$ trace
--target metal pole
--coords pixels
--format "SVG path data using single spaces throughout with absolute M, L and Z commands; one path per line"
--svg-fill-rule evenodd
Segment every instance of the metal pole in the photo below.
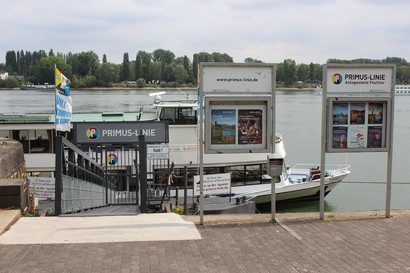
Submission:
M 390 218 L 391 217 L 390 213 L 391 207 L 391 200 L 392 180 L 392 156 L 393 158 L 392 146 L 391 149 L 388 153 L 387 172 L 386 194 L 386 207 L 385 216 L 386 218 Z
M 62 185 L 62 162 L 63 158 L 62 143 L 62 137 L 60 136 L 56 136 L 55 139 L 55 155 L 56 153 L 55 162 L 55 213 L 57 216 L 61 215 L 62 211 L 61 206 L 61 201 L 62 193 L 61 195 Z
M 271 88 L 271 115 L 272 125 L 271 134 L 272 136 L 270 142 L 271 140 L 271 152 L 273 155 L 276 151 L 276 126 L 275 128 L 276 122 L 276 66 L 272 69 L 272 73 L 271 75 L 272 79 Z M 272 222 L 276 222 L 276 181 L 277 177 L 271 177 L 271 218 Z M 269 168 L 269 164 L 268 163 L 267 168 Z
M 272 174 L 271 181 L 271 221 L 273 221 L 274 222 L 276 218 L 276 193 L 275 189 L 276 183 L 276 176 L 273 176 Z
M 390 117 L 390 127 L 389 144 L 388 142 L 389 148 L 388 154 L 387 171 L 386 196 L 386 210 L 385 215 L 386 219 L 391 217 L 390 213 L 391 207 L 391 201 L 392 179 L 392 172 L 393 150 L 393 142 L 394 116 L 395 94 L 395 85 L 396 77 L 395 79 L 396 72 L 396 68 L 394 65 L 392 75 L 391 98 L 391 106 L 389 110 Z
M 200 225 L 204 225 L 204 219 L 203 204 L 204 200 L 203 191 L 203 172 L 204 150 L 204 146 L 203 148 L 204 140 L 204 135 L 203 137 L 204 131 L 204 116 L 203 118 L 204 112 L 204 107 L 203 84 L 203 80 L 201 80 L 200 83 L 200 89 L 198 101 L 199 101 L 199 135 L 200 133 L 199 139 L 200 157 L 199 155 L 200 170 L 199 168 L 200 176 L 200 198 L 199 202 L 200 216 Z M 200 71 L 202 74 L 204 68 L 202 63 L 200 66 Z
M 324 84 L 322 92 L 322 118 L 321 141 L 321 149 L 320 172 L 321 172 L 320 179 L 320 220 L 324 220 L 324 208 L 325 188 L 325 162 L 326 140 L 326 126 L 327 122 L 326 109 L 327 102 L 326 98 L 327 88 L 327 80 L 324 80 Z M 326 79 L 326 75 L 327 69 L 327 68 L 323 69 L 323 79 Z
M 139 148 L 139 175 L 141 195 L 141 200 L 140 209 L 141 213 L 146 213 L 147 211 L 147 151 L 145 139 L 145 136 L 141 134 L 141 135 L 138 136 Z
M 188 176 L 188 170 L 187 166 L 184 166 L 184 178 L 183 176 L 184 184 L 184 214 L 187 215 L 187 192 Z

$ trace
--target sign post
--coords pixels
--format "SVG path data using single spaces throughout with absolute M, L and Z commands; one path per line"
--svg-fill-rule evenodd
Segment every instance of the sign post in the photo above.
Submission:
M 250 64 L 222 63 L 201 63 L 200 70 L 200 92 L 199 97 L 200 157 L 200 224 L 203 225 L 203 194 L 204 188 L 203 163 L 204 153 L 210 154 L 231 153 L 274 153 L 275 145 L 275 117 L 274 112 L 276 80 L 275 64 L 254 63 Z
M 277 178 L 282 174 L 283 168 L 283 157 L 279 154 L 268 154 L 268 161 L 267 163 L 269 174 L 271 177 L 271 220 L 275 222 L 276 216 L 275 218 L 276 210 L 276 187 Z
M 376 152 L 388 152 L 387 172 L 386 205 L 386 218 L 390 217 L 392 161 L 393 145 L 392 139 L 393 133 L 395 86 L 395 65 L 366 65 L 362 64 L 354 65 L 326 64 L 323 71 L 324 89 L 322 95 L 322 131 L 321 154 L 321 170 L 325 171 L 325 153 Z M 320 189 L 320 219 L 324 220 L 324 206 L 325 186 L 324 177 L 322 174 Z

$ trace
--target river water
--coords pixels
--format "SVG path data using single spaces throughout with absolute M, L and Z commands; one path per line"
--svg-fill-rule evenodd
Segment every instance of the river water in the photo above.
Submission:
M 287 153 L 287 164 L 291 166 L 295 164 L 320 162 L 320 145 L 322 97 L 309 91 L 278 91 L 276 97 L 276 132 L 282 134 Z M 352 173 L 325 198 L 325 209 L 329 211 L 380 210 L 385 209 L 386 195 L 387 153 L 350 153 L 346 154 L 326 154 L 326 164 L 350 164 Z M 410 153 L 410 96 L 397 96 L 395 102 L 395 114 L 393 144 L 393 168 L 391 209 L 410 209 L 410 175 L 406 173 L 410 165 L 408 157 Z M 148 94 L 160 91 L 120 90 L 72 90 L 73 112 L 137 112 L 143 105 L 151 104 L 153 99 Z M 52 113 L 54 108 L 54 91 L 12 90 L 0 90 L 0 113 Z M 319 211 L 319 202 L 315 201 L 289 203 L 278 205 L 278 211 Z M 187 94 L 190 98 L 196 98 L 196 91 L 186 91 L 186 95 L 175 89 L 161 96 L 165 100 L 185 99 Z

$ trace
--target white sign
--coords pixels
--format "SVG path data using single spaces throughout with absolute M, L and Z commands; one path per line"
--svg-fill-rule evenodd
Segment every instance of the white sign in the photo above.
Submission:
M 326 75 L 327 87 L 327 93 L 346 93 L 353 92 L 357 93 L 386 92 L 392 92 L 392 83 L 393 71 L 392 67 L 348 67 L 328 66 Z
M 157 145 L 147 145 L 147 159 L 169 159 L 169 145 L 167 144 L 161 144 Z
M 231 190 L 231 174 L 229 173 L 225 173 L 221 174 L 205 175 L 202 177 L 204 178 L 203 187 L 204 195 L 230 194 Z M 196 196 L 200 195 L 200 186 L 199 179 L 200 181 L 200 176 L 194 176 L 194 195 Z
M 273 82 L 274 66 L 267 64 L 260 65 L 254 64 L 251 66 L 229 64 L 219 65 L 214 64 L 208 65 L 204 64 L 203 68 L 201 81 L 203 82 L 203 92 L 208 93 L 219 92 L 217 93 L 240 92 L 263 93 L 271 94 L 272 90 Z
M 35 197 L 40 198 L 55 198 L 55 178 L 51 177 L 28 177 L 29 189 L 30 193 L 34 194 Z

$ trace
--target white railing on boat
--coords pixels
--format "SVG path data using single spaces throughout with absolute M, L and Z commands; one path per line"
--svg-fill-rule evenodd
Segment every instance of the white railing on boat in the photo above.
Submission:
M 350 164 L 326 164 L 325 166 L 325 170 L 335 170 L 348 171 L 351 166 Z M 313 169 L 318 169 L 320 168 L 320 164 L 296 164 L 289 168 L 292 169 L 310 169 L 315 168 Z

